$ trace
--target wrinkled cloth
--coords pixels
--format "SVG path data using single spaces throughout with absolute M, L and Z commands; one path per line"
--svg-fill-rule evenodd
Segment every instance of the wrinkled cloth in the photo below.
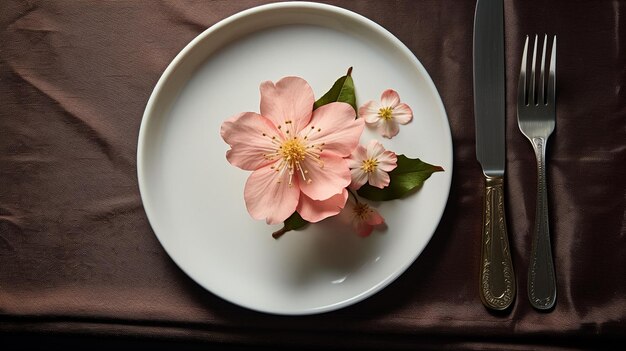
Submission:
M 594 348 L 625 340 L 626 328 L 626 91 L 622 89 L 626 81 L 626 1 L 505 1 L 505 31 L 507 99 L 507 166 L 505 193 L 511 247 L 519 291 L 511 309 L 500 314 L 486 310 L 480 302 L 478 288 L 483 178 L 475 154 L 472 78 L 472 33 L 475 2 L 451 0 L 407 1 L 326 1 L 368 17 L 389 30 L 408 46 L 429 72 L 443 100 L 448 115 L 454 146 L 454 171 L 448 204 L 433 238 L 415 263 L 391 285 L 361 303 L 327 314 L 299 317 L 282 317 L 253 312 L 228 303 L 197 285 L 174 264 L 157 240 L 143 210 L 136 177 L 136 147 L 143 110 L 158 79 L 174 56 L 197 35 L 223 18 L 265 1 L 1 1 L 0 5 L 0 336 L 19 334 L 154 338 L 161 340 L 206 342 L 210 344 L 391 349 L 541 349 L 552 350 Z M 528 264 L 535 209 L 535 158 L 529 143 L 517 128 L 515 97 L 524 36 L 537 33 L 558 36 L 556 129 L 548 144 L 548 197 L 558 290 L 557 307 L 547 314 L 533 310 L 526 296 Z

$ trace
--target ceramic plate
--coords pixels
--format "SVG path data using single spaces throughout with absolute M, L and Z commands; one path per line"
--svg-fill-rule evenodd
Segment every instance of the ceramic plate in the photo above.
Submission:
M 334 310 L 353 304 L 381 290 L 406 270 L 424 249 L 436 229 L 447 201 L 452 173 L 452 146 L 448 121 L 440 96 L 423 66 L 399 40 L 379 25 L 355 13 L 328 5 L 309 3 L 279 3 L 252 8 L 225 19 L 202 33 L 184 48 L 167 68 L 154 89 L 143 116 L 138 145 L 138 177 L 143 204 L 154 232 L 167 252 L 181 269 L 199 284 L 214 294 L 237 305 L 262 312 L 291 315 L 310 314 Z M 382 90 L 393 87 L 414 111 L 414 121 L 401 127 L 400 134 L 391 140 L 384 139 L 367 128 L 362 137 L 363 144 L 376 137 L 388 149 L 444 167 L 445 171 L 433 174 L 420 191 L 406 198 L 375 205 L 386 220 L 387 227 L 361 239 L 334 218 L 288 233 L 276 241 L 270 235 L 279 228 L 252 219 L 247 212 L 243 197 L 244 185 L 249 173 L 232 166 L 224 159 L 228 147 L 220 136 L 220 124 L 234 114 L 245 111 L 259 111 L 259 84 L 266 80 L 276 81 L 285 76 L 300 76 L 310 83 L 318 99 L 349 67 L 353 67 L 358 104 L 379 99 Z

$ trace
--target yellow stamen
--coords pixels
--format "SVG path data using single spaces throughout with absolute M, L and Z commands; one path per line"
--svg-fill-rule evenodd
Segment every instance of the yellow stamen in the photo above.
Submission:
M 364 172 L 368 173 L 372 173 L 373 172 L 377 169 L 378 163 L 376 159 L 367 159 L 362 162 L 361 168 Z
M 300 171 L 302 178 L 306 181 L 303 170 L 301 166 L 301 161 L 303 161 L 307 152 L 306 147 L 299 138 L 294 138 L 292 139 L 288 139 L 284 141 L 279 149 L 280 156 L 284 159 L 282 161 L 286 165 L 289 171 L 289 183 L 291 186 L 292 182 L 293 176 L 296 171 Z
M 304 160 L 306 152 L 306 149 L 299 139 L 289 139 L 283 142 L 282 147 L 280 151 L 283 158 L 289 163 L 293 165 L 297 162 Z
M 378 114 L 382 119 L 387 120 L 387 121 L 392 119 L 393 118 L 392 113 L 393 109 L 390 107 L 383 107 L 385 108 L 380 108 Z

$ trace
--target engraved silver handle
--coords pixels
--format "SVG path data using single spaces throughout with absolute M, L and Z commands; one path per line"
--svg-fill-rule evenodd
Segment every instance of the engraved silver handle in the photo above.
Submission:
M 516 288 L 515 279 L 512 263 L 507 232 L 504 205 L 503 177 L 486 177 L 483 219 L 483 229 L 481 245 L 480 294 L 483 303 L 486 307 L 496 310 L 503 310 L 511 305 L 515 297 Z
M 532 242 L 532 247 L 528 280 L 528 295 L 532 306 L 538 309 L 545 310 L 553 307 L 556 300 L 556 283 L 549 228 L 548 206 L 545 175 L 545 138 L 533 138 L 532 141 L 537 161 L 537 167 L 538 181 L 535 225 Z

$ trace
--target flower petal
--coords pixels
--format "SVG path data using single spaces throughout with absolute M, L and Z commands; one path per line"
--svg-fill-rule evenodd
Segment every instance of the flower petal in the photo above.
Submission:
M 338 194 L 346 187 L 350 184 L 351 180 L 350 172 L 346 161 L 342 158 L 334 154 L 323 152 L 320 156 L 319 160 L 308 157 L 302 162 L 303 169 L 308 172 L 306 175 L 308 181 L 300 180 L 300 188 L 303 193 L 314 200 L 325 200 L 336 194 Z
M 385 172 L 379 169 L 377 169 L 373 172 L 369 173 L 369 177 L 368 180 L 369 184 L 375 187 L 381 188 L 381 189 L 389 185 L 390 181 L 390 179 L 389 175 Z
M 396 91 L 391 89 L 387 89 L 382 93 L 381 98 L 381 105 L 384 107 L 389 107 L 394 108 L 400 103 L 400 99 L 399 95 Z
M 362 164 L 363 161 L 367 159 L 367 155 L 365 147 L 359 144 L 349 157 L 347 158 L 346 159 L 348 163 L 348 167 L 352 169 L 353 168 L 360 168 Z
M 377 157 L 378 165 L 378 169 L 383 170 L 381 171 L 389 172 L 396 168 L 397 166 L 397 155 L 393 152 L 389 151 L 385 151 Z
M 260 87 L 261 96 L 260 111 L 262 115 L 270 120 L 277 126 L 281 125 L 285 133 L 288 129 L 293 136 L 307 125 L 311 117 L 313 105 L 315 100 L 312 88 L 309 85 L 304 79 L 297 77 L 285 77 L 274 84 L 270 81 L 263 82 Z M 291 123 L 285 124 L 286 121 L 291 121 Z
M 300 199 L 297 208 L 297 210 L 301 217 L 309 222 L 313 223 L 318 222 L 324 219 L 339 214 L 345 205 L 348 195 L 347 189 L 346 191 L 345 187 L 341 193 L 333 196 L 326 200 L 320 201 L 313 200 L 307 196 L 303 194 L 300 195 Z
M 407 104 L 403 103 L 401 103 L 393 109 L 392 114 L 392 118 L 396 120 L 398 123 L 402 124 L 406 124 L 411 121 L 413 117 L 413 113 L 411 109 Z
M 370 211 L 369 215 L 365 220 L 366 223 L 370 225 L 378 225 L 384 223 L 384 218 L 374 209 L 370 207 Z
M 367 207 L 367 213 L 365 218 L 361 219 L 358 216 L 354 216 L 352 222 L 354 228 L 358 235 L 364 237 L 369 236 L 372 232 L 374 226 L 384 223 L 384 218 L 374 209 L 368 206 Z M 349 200 L 347 206 L 350 206 L 352 212 L 354 210 L 355 202 Z
M 272 136 L 279 138 L 280 135 L 278 131 L 267 118 L 252 112 L 247 112 L 236 115 L 224 122 L 221 127 L 221 135 L 225 142 L 231 146 L 231 149 L 227 151 L 226 158 L 231 164 L 245 170 L 254 170 L 274 162 L 264 157 L 265 154 L 274 152 L 277 148 L 272 142 Z
M 358 144 L 360 138 L 364 127 L 363 119 L 355 119 L 355 114 L 354 110 L 349 104 L 340 102 L 334 102 L 320 107 L 313 112 L 313 116 L 307 129 L 301 132 L 300 136 L 308 138 L 309 145 L 314 144 L 319 145 L 324 144 L 322 148 L 339 156 L 345 157 L 351 154 Z
M 385 150 L 384 146 L 379 142 L 376 140 L 372 140 L 367 144 L 366 151 L 366 158 L 369 159 L 377 159 L 379 155 L 383 153 Z
M 364 172 L 360 167 L 358 168 L 351 169 L 351 178 L 352 180 L 349 186 L 351 190 L 357 190 L 362 186 L 368 181 L 368 173 Z
M 387 120 L 383 121 L 376 126 L 377 130 L 382 136 L 387 138 L 391 138 L 397 135 L 399 131 L 398 125 L 392 118 L 391 120 Z
M 365 218 L 360 217 L 357 213 L 357 204 L 356 200 L 352 197 L 348 197 L 345 207 L 344 213 L 348 215 L 352 224 L 353 228 L 358 235 L 364 237 L 368 236 L 372 233 L 373 229 L 373 225 L 377 225 L 383 223 L 384 219 L 380 216 L 376 210 L 363 203 L 367 212 Z
M 277 172 L 268 165 L 253 172 L 248 179 L 245 185 L 244 194 L 247 209 L 251 216 L 256 219 L 265 219 L 268 224 L 277 224 L 285 220 L 295 211 L 298 204 L 300 193 L 296 176 L 293 180 L 293 184 L 289 186 L 287 179 L 279 179 L 280 173 Z
M 380 118 L 379 113 L 380 106 L 376 101 L 370 100 L 361 106 L 358 111 L 359 117 L 364 118 L 365 122 L 369 124 L 374 123 Z
M 365 222 L 366 221 L 354 220 L 353 225 L 354 229 L 358 235 L 362 237 L 366 237 L 370 235 L 371 234 L 373 230 L 373 226 Z

